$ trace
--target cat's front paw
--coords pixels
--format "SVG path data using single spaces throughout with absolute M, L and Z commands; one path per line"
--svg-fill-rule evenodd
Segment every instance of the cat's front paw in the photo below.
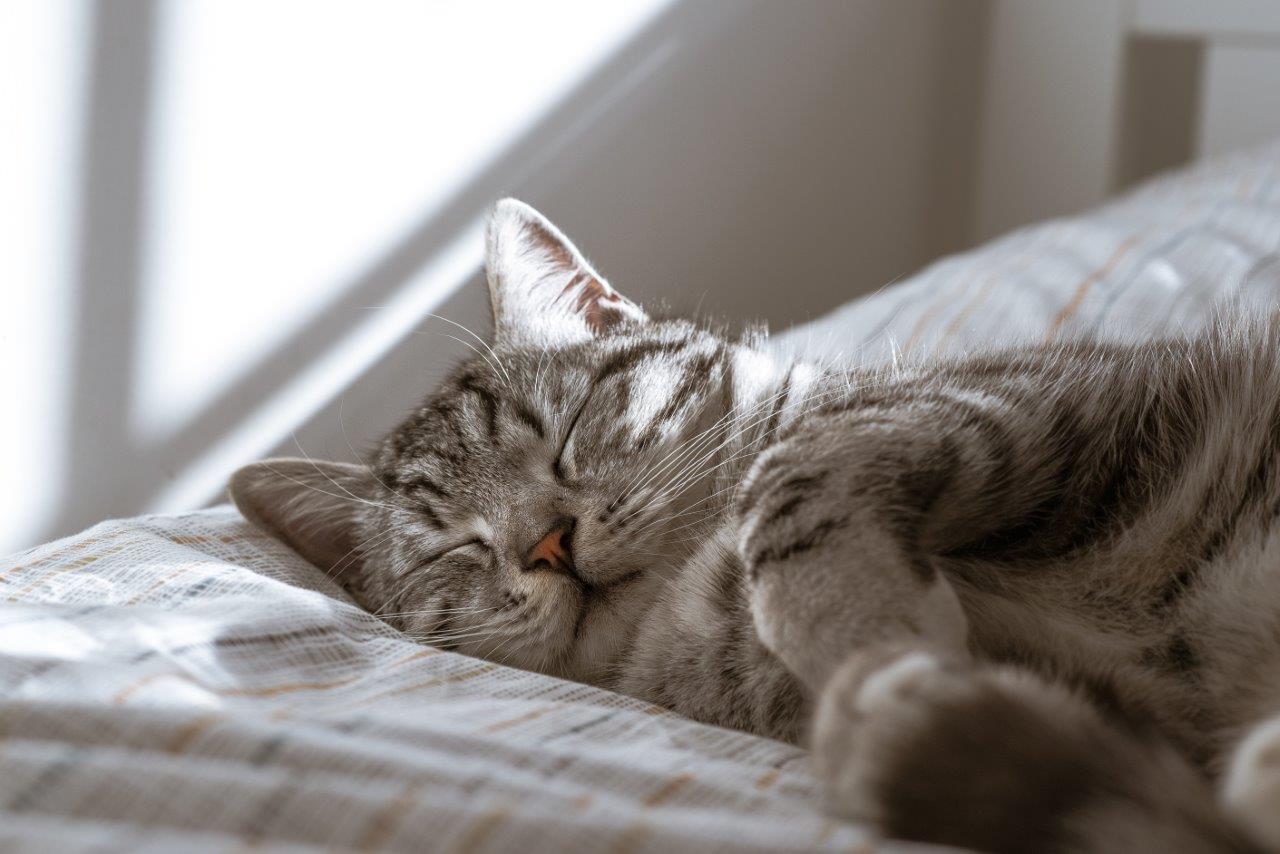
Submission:
M 922 648 L 892 646 L 856 653 L 838 670 L 822 693 L 813 727 L 813 753 L 815 765 L 824 781 L 828 811 L 845 818 L 874 824 L 891 833 L 902 804 L 898 803 L 897 791 L 913 785 L 927 785 L 933 773 L 919 774 L 918 764 L 933 762 L 929 754 L 939 708 L 949 700 L 954 703 L 972 692 L 961 665 Z M 921 791 L 910 797 L 914 800 L 932 800 L 932 794 Z
M 928 645 L 966 656 L 967 624 L 952 586 L 908 537 L 884 522 L 886 515 L 876 494 L 860 489 L 860 448 L 824 442 L 803 432 L 763 454 L 749 473 L 738 506 L 738 549 L 747 581 L 754 624 L 761 640 L 802 681 L 816 692 L 851 651 L 889 642 L 903 641 Z
M 1024 670 L 971 666 L 923 647 L 895 646 L 855 653 L 835 674 L 821 696 L 813 733 L 814 762 L 825 782 L 830 813 L 874 825 L 886 836 L 992 852 L 1238 852 L 1259 850 L 1219 811 L 1204 780 L 1171 747 L 1149 733 L 1141 735 L 1110 722 L 1080 696 Z
M 1054 722 L 1052 705 L 1034 693 L 1039 687 L 1010 682 L 926 648 L 895 646 L 855 654 L 832 678 L 821 698 L 813 732 L 814 761 L 825 783 L 828 812 L 877 827 L 885 836 L 990 851 L 1052 851 L 1092 785 L 1090 764 L 1082 746 Z

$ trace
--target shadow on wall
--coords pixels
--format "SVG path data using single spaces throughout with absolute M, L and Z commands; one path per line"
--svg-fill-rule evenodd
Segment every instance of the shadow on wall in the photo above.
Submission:
M 945 1 L 910 3 L 808 3 L 802 16 L 782 4 L 674 2 L 456 194 L 335 292 L 339 295 L 171 436 L 142 438 L 129 422 L 137 383 L 141 267 L 148 215 L 149 140 L 160 6 L 153 0 L 95 4 L 80 163 L 73 374 L 65 383 L 67 397 L 66 474 L 51 503 L 58 508 L 38 539 L 64 535 L 107 516 L 190 507 L 218 499 L 226 473 L 243 462 L 274 452 L 350 458 L 386 430 L 465 348 L 449 335 L 467 336 L 438 321 L 420 321 L 423 312 L 440 313 L 484 334 L 487 321 L 479 268 L 479 215 L 493 199 L 509 194 L 524 197 L 558 220 L 619 287 L 641 300 L 738 320 L 764 316 L 777 325 L 815 315 L 925 263 L 945 249 L 968 202 L 960 171 L 970 133 L 957 106 L 972 90 L 981 21 Z M 358 337 L 349 359 L 318 377 L 306 373 Z M 463 261 L 441 268 L 438 260 L 449 252 Z

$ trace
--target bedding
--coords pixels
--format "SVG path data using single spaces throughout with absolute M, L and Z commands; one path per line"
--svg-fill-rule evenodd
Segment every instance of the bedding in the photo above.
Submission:
M 857 826 L 827 820 L 803 750 L 690 721 L 630 698 L 421 646 L 360 610 L 322 573 L 224 507 L 187 514 L 106 522 L 83 533 L 0 561 L 0 842 L 7 847 L 94 851 L 312 850 L 316 849 L 478 851 L 924 850 L 919 846 L 878 842 Z M 979 343 L 1048 338 L 1084 330 L 1127 335 L 1194 327 L 1225 297 L 1274 304 L 1280 288 L 1280 144 L 1158 180 L 1094 212 L 1029 228 L 933 266 L 914 277 L 783 336 L 779 346 L 862 360 L 894 359 L 902 353 L 954 352 Z

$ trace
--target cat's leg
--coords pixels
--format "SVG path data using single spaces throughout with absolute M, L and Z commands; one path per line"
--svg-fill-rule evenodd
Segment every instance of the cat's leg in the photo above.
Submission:
M 963 659 L 966 654 L 966 621 L 952 586 L 935 568 L 931 554 L 940 535 L 955 526 L 952 517 L 995 465 L 984 443 L 928 426 L 836 416 L 819 418 L 762 454 L 749 473 L 739 499 L 739 552 L 746 571 L 753 618 L 762 642 L 816 693 L 851 650 L 887 642 L 918 642 Z
M 1236 748 L 1223 778 L 1222 795 L 1225 808 L 1274 850 L 1280 852 L 1280 714 L 1253 727 Z
M 1168 744 L 1109 719 L 1078 695 L 1019 669 L 975 667 L 951 661 L 935 652 L 907 646 L 887 646 L 854 654 L 834 675 L 822 694 L 813 734 L 814 759 L 826 783 L 830 811 L 842 817 L 873 824 L 888 836 L 997 852 L 1228 852 L 1261 850 L 1218 811 L 1207 783 Z

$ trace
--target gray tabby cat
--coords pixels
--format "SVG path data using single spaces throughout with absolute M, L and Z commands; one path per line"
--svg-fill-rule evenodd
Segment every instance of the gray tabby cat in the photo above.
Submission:
M 732 340 L 682 320 L 654 320 L 614 291 L 552 224 L 522 203 L 504 200 L 491 215 L 486 260 L 496 331 L 492 350 L 467 361 L 382 443 L 370 467 L 296 460 L 258 462 L 235 474 L 230 493 L 245 515 L 339 578 L 361 603 L 413 636 L 469 654 L 615 689 L 712 723 L 811 744 L 835 815 L 873 823 L 886 835 L 994 851 L 1280 851 L 1280 324 L 1274 320 L 1133 347 L 1083 343 L 1017 349 L 886 371 L 834 371 L 771 357 L 758 339 Z

